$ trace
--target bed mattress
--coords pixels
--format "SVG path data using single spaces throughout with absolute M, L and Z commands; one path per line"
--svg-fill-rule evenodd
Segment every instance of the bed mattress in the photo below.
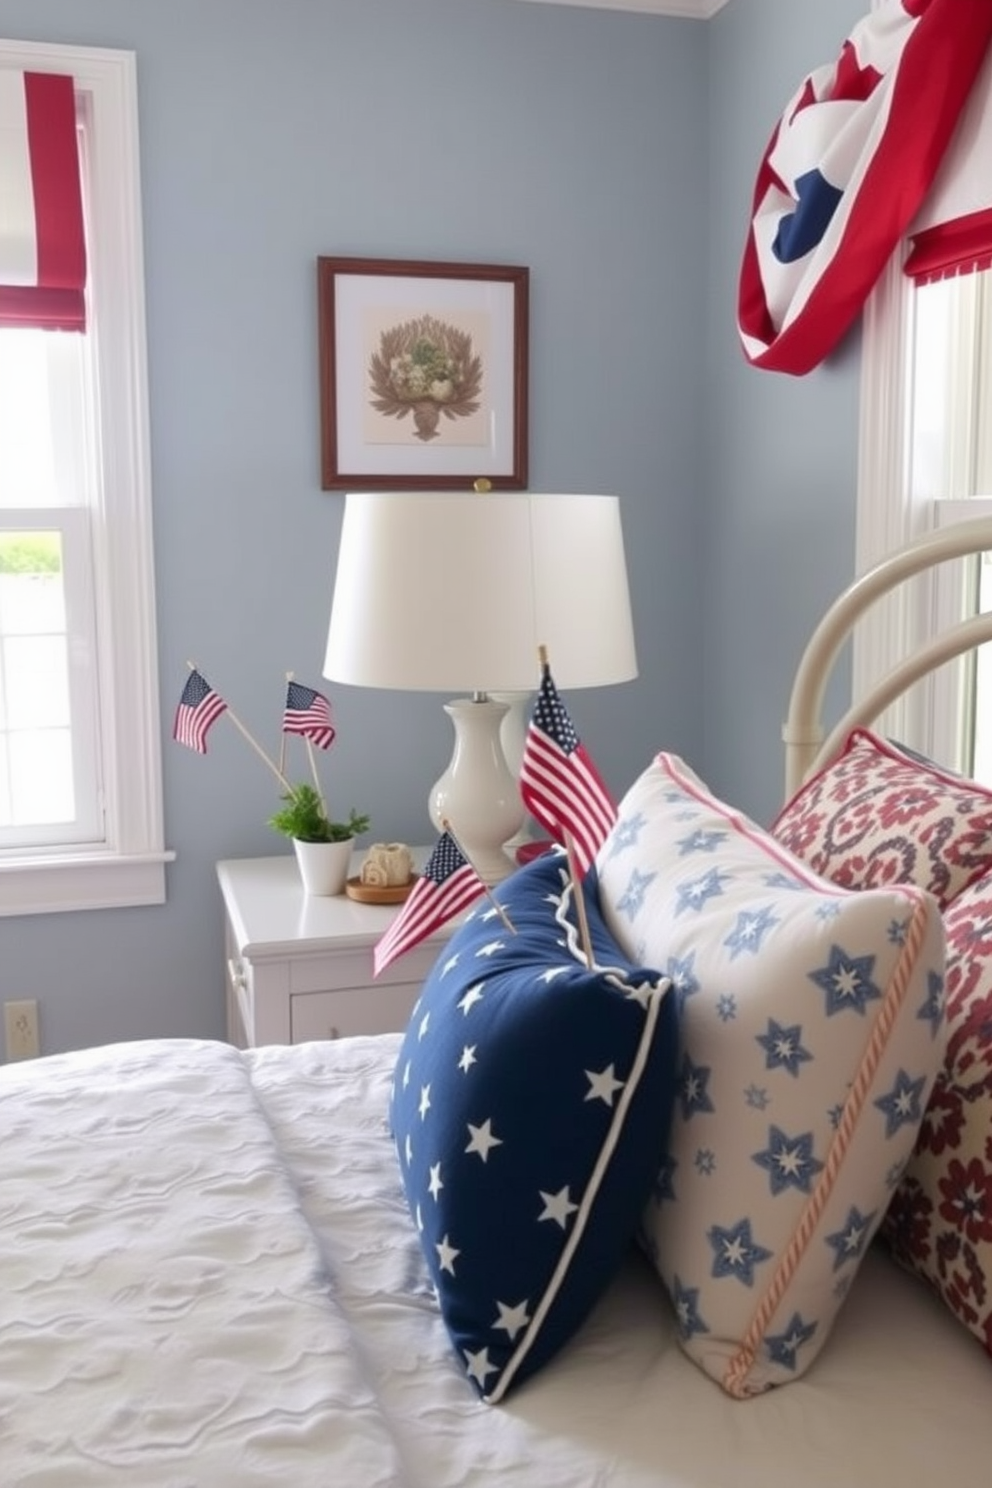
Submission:
M 0 1089 L 0 1480 L 5 1488 L 245 1488 L 275 1484 L 304 1488 L 803 1488 L 880 1488 L 985 1479 L 992 1456 L 992 1361 L 927 1290 L 880 1254 L 869 1255 L 824 1351 L 806 1377 L 753 1400 L 733 1401 L 681 1354 L 661 1285 L 635 1250 L 578 1336 L 543 1371 L 497 1408 L 481 1404 L 452 1355 L 404 1200 L 385 1115 L 398 1035 L 241 1052 L 223 1044 L 177 1041 L 126 1044 L 7 1068 Z

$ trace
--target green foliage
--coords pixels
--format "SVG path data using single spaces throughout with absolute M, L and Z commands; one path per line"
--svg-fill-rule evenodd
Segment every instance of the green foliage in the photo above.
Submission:
M 4 535 L 0 540 L 0 574 L 56 574 L 61 572 L 61 545 L 60 534 L 56 532 L 19 532 Z
M 285 836 L 308 842 L 338 842 L 357 837 L 369 829 L 370 817 L 351 810 L 347 822 L 333 822 L 328 819 L 318 792 L 312 784 L 302 783 L 296 785 L 281 797 L 285 805 L 269 819 L 268 825 Z

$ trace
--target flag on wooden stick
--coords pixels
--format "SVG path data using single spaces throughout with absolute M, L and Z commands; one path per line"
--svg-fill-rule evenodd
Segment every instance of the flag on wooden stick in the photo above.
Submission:
M 173 738 L 178 742 L 201 753 L 206 753 L 206 739 L 212 725 L 228 708 L 223 698 L 213 690 L 198 670 L 193 667 L 188 677 L 176 713 L 173 728 Z
M 327 750 L 336 737 L 328 699 L 316 690 L 289 679 L 282 727 L 284 733 L 301 735 L 310 740 L 320 749 Z
M 616 819 L 617 809 L 594 763 L 582 744 L 553 682 L 547 660 L 542 656 L 542 679 L 525 742 L 520 772 L 520 789 L 526 807 L 558 843 L 567 846 L 570 838 L 578 873 L 585 875 Z
M 373 950 L 373 972 L 377 977 L 391 962 L 427 937 L 486 891 L 486 886 L 449 831 L 445 830 L 439 838 L 421 874 L 399 913 Z

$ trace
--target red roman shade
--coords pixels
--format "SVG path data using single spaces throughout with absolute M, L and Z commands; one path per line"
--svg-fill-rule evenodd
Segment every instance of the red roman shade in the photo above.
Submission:
M 990 50 L 976 79 L 936 177 L 910 229 L 911 250 L 904 269 L 918 284 L 992 267 L 992 54 Z
M 0 71 L 0 325 L 83 331 L 85 327 L 86 252 L 79 165 L 73 78 L 61 75 L 4 69 Z

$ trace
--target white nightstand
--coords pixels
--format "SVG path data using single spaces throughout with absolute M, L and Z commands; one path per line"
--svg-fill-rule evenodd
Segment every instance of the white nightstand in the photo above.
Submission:
M 424 979 L 456 921 L 450 923 L 397 959 L 373 982 L 372 949 L 399 911 L 399 906 L 375 906 L 358 903 L 345 896 L 313 897 L 303 894 L 295 855 L 219 861 L 217 872 L 224 900 L 228 1039 L 239 1046 L 284 1043 L 404 1029 Z

